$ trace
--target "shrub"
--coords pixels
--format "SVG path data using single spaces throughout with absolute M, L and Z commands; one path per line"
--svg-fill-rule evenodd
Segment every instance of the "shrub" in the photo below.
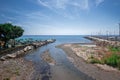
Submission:
M 120 59 L 118 59 L 117 62 L 117 66 L 119 69 L 120 71 Z
M 90 63 L 94 64 L 95 63 L 101 63 L 101 61 L 96 58 L 95 59 L 92 55 L 90 58 Z
M 94 64 L 97 63 L 101 63 L 100 60 L 93 58 L 95 59 L 91 59 L 90 62 L 90 63 Z
M 120 67 L 120 55 L 114 53 L 112 54 L 108 57 L 104 59 L 105 64 L 115 67 Z
M 118 54 L 113 53 L 113 54 L 110 55 L 105 57 L 101 60 L 97 60 L 99 59 L 93 57 L 92 55 L 90 58 L 90 63 L 95 64 L 95 63 L 104 64 L 110 65 L 110 66 L 119 68 L 120 70 L 120 55 Z
M 120 47 L 111 47 L 110 45 L 109 49 L 111 52 L 116 53 L 120 52 Z

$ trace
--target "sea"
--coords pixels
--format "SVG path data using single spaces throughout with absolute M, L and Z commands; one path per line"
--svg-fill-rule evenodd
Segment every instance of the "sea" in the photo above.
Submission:
M 90 43 L 91 41 L 87 39 L 83 38 L 88 35 L 23 35 L 23 36 L 18 39 L 30 39 L 28 38 L 35 40 L 45 40 L 52 39 L 56 39 L 56 43 L 58 44 L 71 43 Z

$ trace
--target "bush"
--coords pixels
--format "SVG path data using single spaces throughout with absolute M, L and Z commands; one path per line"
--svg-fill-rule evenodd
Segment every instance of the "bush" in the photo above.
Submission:
M 120 70 L 120 55 L 118 54 L 112 53 L 114 54 L 112 54 L 108 56 L 103 58 L 102 60 L 98 60 L 98 59 L 93 57 L 92 55 L 90 58 L 90 63 L 95 64 L 95 63 L 104 64 L 110 65 L 110 66 L 119 68 Z
M 90 58 L 90 63 L 95 64 L 96 63 L 100 63 L 101 65 L 101 61 L 96 58 L 95 59 L 92 55 Z
M 113 53 L 115 54 L 112 54 L 108 57 L 104 59 L 104 63 L 111 66 L 116 67 L 120 67 L 120 55 Z
M 97 63 L 101 63 L 100 60 L 93 58 L 95 59 L 91 59 L 90 62 L 90 63 L 94 64 Z
M 109 47 L 109 50 L 114 53 L 116 53 L 120 52 L 120 47 Z

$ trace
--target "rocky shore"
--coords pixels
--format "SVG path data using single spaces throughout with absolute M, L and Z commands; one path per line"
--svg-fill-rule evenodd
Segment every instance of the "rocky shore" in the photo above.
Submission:
M 33 43 L 22 46 L 23 47 L 19 49 L 15 48 L 14 50 L 7 53 L 3 51 L 4 52 L 0 53 L 1 54 L 6 54 L 2 56 L 1 55 L 0 60 L 5 61 L 7 59 L 9 59 L 19 57 L 26 54 L 27 53 L 32 50 L 37 48 L 48 44 L 51 43 L 55 42 L 55 39 L 50 39 L 52 40 L 47 40 L 43 41 L 33 42 Z M 10 53 L 11 52 L 13 53 Z
M 10 48 L 8 51 L 2 51 L 2 53 L 0 53 L 1 54 L 0 57 L 0 80 L 35 80 L 33 79 L 38 80 L 38 76 L 39 77 L 38 75 L 35 79 L 35 74 L 36 72 L 34 64 L 32 61 L 28 61 L 23 58 L 24 55 L 37 48 L 48 44 L 51 43 L 52 43 L 56 40 L 52 39 L 54 40 L 49 40 L 41 41 L 33 42 L 33 43 L 18 47 L 14 48 L 14 49 L 12 48 L 10 52 Z M 48 55 L 49 54 L 45 54 L 44 56 Z
M 89 45 L 88 43 L 88 45 L 72 44 L 62 44 L 64 45 L 59 45 L 58 47 L 64 50 L 68 56 L 69 57 L 68 59 L 73 63 L 76 68 L 89 76 L 90 76 L 94 79 L 99 80 L 120 80 L 120 74 L 119 70 L 113 68 L 106 65 L 94 64 L 88 63 L 89 57 L 94 56 L 98 57 L 98 58 L 102 57 L 103 54 L 101 54 L 101 50 L 103 52 L 107 51 L 107 48 L 106 50 L 102 50 L 102 48 L 101 47 L 97 47 L 93 44 L 94 45 Z

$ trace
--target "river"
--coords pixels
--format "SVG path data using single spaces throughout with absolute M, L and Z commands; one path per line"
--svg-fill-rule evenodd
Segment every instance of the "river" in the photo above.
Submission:
M 35 71 L 34 75 L 33 80 L 93 80 L 93 79 L 82 72 L 76 69 L 73 64 L 69 61 L 66 54 L 62 49 L 58 48 L 56 48 L 56 46 L 61 44 L 68 43 L 78 43 L 89 42 L 91 41 L 87 40 L 80 36 L 75 36 L 77 37 L 70 36 L 64 38 L 64 40 L 62 36 L 59 37 L 61 37 L 59 40 L 57 36 L 57 41 L 54 43 L 49 44 L 39 48 L 33 51 L 29 54 L 25 56 L 25 60 L 26 59 L 33 62 L 35 66 Z M 44 53 L 46 51 L 49 50 L 50 54 L 54 59 L 56 62 L 56 64 L 54 65 L 49 65 L 48 63 L 43 60 L 42 59 L 40 55 Z M 76 40 L 73 40 L 74 39 Z

